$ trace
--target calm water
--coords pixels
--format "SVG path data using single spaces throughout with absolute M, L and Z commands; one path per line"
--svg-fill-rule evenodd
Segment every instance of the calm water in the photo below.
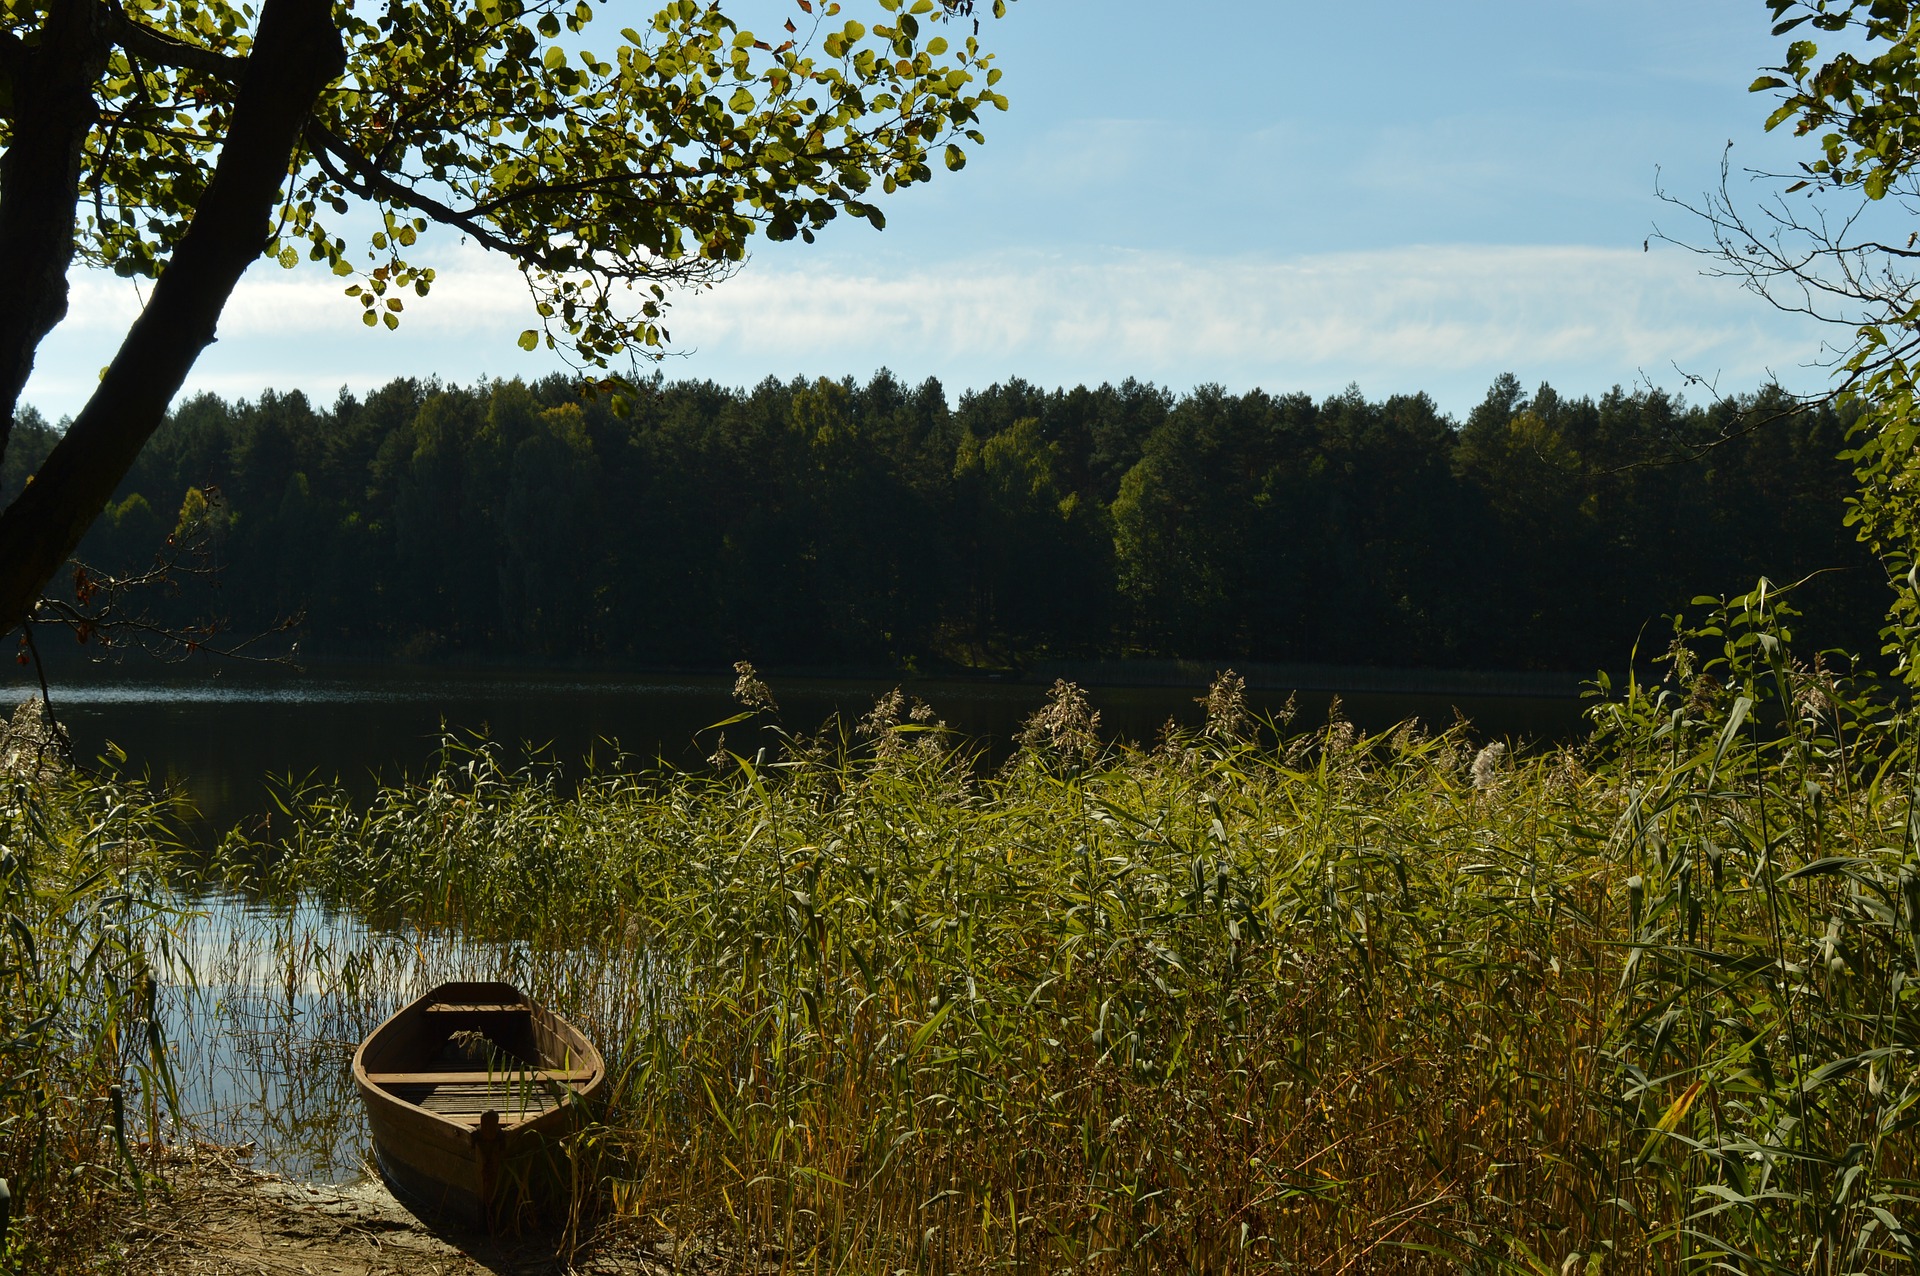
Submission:
M 51 679 L 54 705 L 84 758 L 102 756 L 110 744 L 126 752 L 128 770 L 180 785 L 212 831 L 269 808 L 268 777 L 340 779 L 357 792 L 430 766 L 443 730 L 484 733 L 503 744 L 544 749 L 568 771 L 610 762 L 622 751 L 633 759 L 691 766 L 713 753 L 716 724 L 735 713 L 730 678 L 517 673 L 329 667 L 302 673 L 269 668 L 162 670 L 129 664 L 85 667 Z M 771 678 L 788 728 L 812 733 L 836 717 L 851 723 L 895 684 L 928 701 L 945 721 L 997 760 L 1008 752 L 1019 724 L 1043 702 L 1047 688 L 1036 683 L 867 679 L 791 679 Z M 1383 729 L 1411 716 L 1442 726 L 1466 714 L 1482 735 L 1519 742 L 1568 740 L 1580 731 L 1580 701 L 1571 698 L 1375 693 L 1342 695 L 1343 712 L 1365 730 Z M 1110 735 L 1149 742 L 1169 718 L 1197 726 L 1202 716 L 1191 687 L 1094 687 L 1088 693 Z M 1296 726 L 1323 722 L 1333 692 L 1301 692 Z M 21 670 L 10 668 L 0 693 L 10 705 L 35 691 Z M 1249 700 L 1261 712 L 1277 711 L 1288 698 L 1283 689 L 1250 691 Z
M 143 1118 L 158 1125 L 165 1138 L 195 1137 L 253 1149 L 252 1165 L 299 1182 L 352 1183 L 370 1173 L 369 1135 L 363 1107 L 351 1080 L 351 1057 L 358 1043 L 389 1015 L 436 984 L 455 979 L 506 979 L 536 991 L 551 1004 L 565 991 L 564 954 L 535 961 L 520 945 L 477 943 L 448 930 L 397 933 L 374 930 L 355 917 L 306 900 L 274 908 L 218 891 L 184 903 L 160 966 L 160 1005 L 184 1129 L 174 1129 L 158 1105 L 138 1104 Z M 587 1019 L 599 1034 L 610 1026 Z

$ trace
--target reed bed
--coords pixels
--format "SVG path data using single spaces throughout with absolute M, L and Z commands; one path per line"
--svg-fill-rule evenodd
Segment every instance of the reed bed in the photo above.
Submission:
M 1063 683 L 997 774 L 947 750 L 932 716 L 891 697 L 851 734 L 789 735 L 757 683 L 714 774 L 598 775 L 562 793 L 551 770 L 506 771 L 491 748 L 451 746 L 436 774 L 359 806 L 321 789 L 288 795 L 291 831 L 270 845 L 229 842 L 217 869 L 265 899 L 319 898 L 388 934 L 457 934 L 598 1036 L 618 1077 L 605 1119 L 581 1137 L 582 1204 L 780 1271 L 1889 1271 L 1915 1268 L 1914 987 L 1920 928 L 1913 717 L 1858 677 L 1791 659 L 1784 610 L 1764 585 L 1675 638 L 1660 682 L 1599 688 L 1594 738 L 1581 749 L 1516 758 L 1455 728 L 1364 736 L 1338 718 L 1310 732 L 1249 721 L 1230 676 L 1208 696 L 1206 726 L 1143 749 L 1105 745 L 1079 691 Z
M 929 710 L 892 696 L 848 732 L 793 735 L 754 680 L 709 773 L 602 773 L 563 785 L 554 767 L 507 768 L 492 745 L 451 741 L 434 773 L 358 804 L 324 787 L 290 791 L 273 841 L 230 839 L 209 862 L 163 853 L 157 809 L 97 780 L 15 789 L 0 817 L 6 921 L 0 1171 L 17 1185 L 10 1265 L 36 1271 L 61 1254 L 110 1255 L 110 1207 L 138 1189 L 142 1149 L 192 1133 L 255 1138 L 284 1171 L 340 1177 L 365 1148 L 344 1067 L 349 1046 L 392 1008 L 443 977 L 508 977 L 575 1019 L 602 1043 L 617 1077 L 611 1103 L 579 1140 L 578 1226 L 614 1218 L 763 1272 L 1888 1272 L 1914 1269 L 1920 875 L 1914 713 L 1853 671 L 1792 658 L 1785 609 L 1764 585 L 1677 634 L 1653 681 L 1596 687 L 1593 737 L 1578 749 L 1516 755 L 1468 733 L 1250 721 L 1231 675 L 1207 696 L 1205 725 L 1142 748 L 1107 745 L 1079 691 L 1062 683 L 998 772 L 953 749 Z M 184 908 L 180 883 L 243 892 Z
M 144 1194 L 144 1156 L 171 1100 L 169 1063 L 158 1015 L 154 957 L 165 955 L 176 915 L 164 886 L 166 804 L 36 763 L 29 774 L 0 775 L 0 1175 L 9 1190 L 0 1206 L 0 1271 L 39 1271 L 69 1267 L 78 1255 L 111 1257 L 115 1213 Z

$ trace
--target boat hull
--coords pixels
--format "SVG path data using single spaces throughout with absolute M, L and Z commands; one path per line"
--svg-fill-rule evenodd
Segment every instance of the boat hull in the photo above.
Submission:
M 401 1010 L 366 1039 L 354 1055 L 354 1079 L 367 1111 L 376 1163 L 394 1193 L 417 1212 L 449 1227 L 492 1230 L 537 1224 L 564 1209 L 572 1194 L 567 1139 L 587 1119 L 604 1083 L 606 1069 L 598 1053 L 575 1028 L 533 1004 L 509 984 L 443 984 Z M 463 1062 L 447 1063 L 449 1039 L 464 1034 L 511 1052 L 505 1061 L 478 1068 Z

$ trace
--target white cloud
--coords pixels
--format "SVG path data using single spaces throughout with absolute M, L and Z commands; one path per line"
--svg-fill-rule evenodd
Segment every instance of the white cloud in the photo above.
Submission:
M 220 340 L 258 335 L 340 335 L 362 326 L 360 305 L 343 292 L 352 281 L 305 267 L 290 272 L 262 259 L 242 279 L 221 316 Z M 527 315 L 527 292 L 516 269 L 475 247 L 462 247 L 420 264 L 434 264 L 437 277 L 428 299 L 418 299 L 408 290 L 400 294 L 408 304 L 404 317 L 405 325 L 441 333 L 486 331 Z M 123 280 L 100 271 L 75 276 L 64 332 L 122 334 L 138 314 L 151 284 Z
M 884 258 L 825 252 L 758 261 L 712 292 L 681 298 L 669 325 L 687 359 L 668 361 L 666 374 L 749 384 L 766 375 L 864 375 L 884 365 L 907 377 L 938 376 L 953 391 L 1016 375 L 1047 385 L 1141 377 L 1182 389 L 1204 381 L 1324 393 L 1357 379 L 1370 394 L 1427 389 L 1449 410 L 1464 410 L 1500 370 L 1586 393 L 1645 374 L 1672 383 L 1674 364 L 1742 389 L 1771 372 L 1804 383 L 1821 334 L 1770 312 L 1760 300 L 1697 273 L 1698 261 L 1682 254 L 1590 247 L 1440 245 L 1296 256 L 1213 256 L 1092 249 L 1065 255 L 1018 252 L 899 266 Z M 299 386 L 326 396 L 342 383 L 362 390 L 398 375 L 437 375 L 460 382 L 483 376 L 539 375 L 557 366 L 549 356 L 522 356 L 513 340 L 533 319 L 516 271 L 470 249 L 445 258 L 431 297 L 411 303 L 399 333 L 367 331 L 334 277 L 260 266 L 243 281 L 188 387 L 232 395 Z M 138 309 L 130 284 L 91 276 L 76 281 L 71 317 L 48 346 L 26 398 L 54 414 L 76 410 L 101 361 Z
M 1719 281 L 1700 278 L 1692 258 L 1590 247 L 1435 246 L 1282 258 L 1216 258 L 1112 252 L 1069 257 L 1014 256 L 893 273 L 859 273 L 817 268 L 751 271 L 711 294 L 682 303 L 675 335 L 703 351 L 772 364 L 838 362 L 857 349 L 874 362 L 941 373 L 940 364 L 1000 367 L 1048 382 L 1149 374 L 1182 386 L 1213 378 L 1233 382 L 1385 376 L 1397 382 L 1473 369 L 1534 371 L 1575 366 L 1630 381 L 1639 368 L 1666 369 L 1673 363 L 1753 380 L 1769 367 L 1784 374 L 1816 352 L 1818 336 L 1772 315 L 1761 302 Z
M 268 388 L 301 388 L 327 399 L 342 385 L 361 391 L 400 376 L 438 376 L 463 381 L 486 375 L 540 375 L 557 365 L 527 356 L 514 343 L 519 333 L 535 321 L 523 281 L 510 264 L 468 246 L 421 260 L 436 267 L 437 279 L 427 299 L 408 294 L 399 331 L 364 326 L 359 304 L 342 293 L 349 281 L 311 267 L 287 272 L 268 261 L 257 262 L 239 284 L 222 315 L 215 344 L 203 351 L 184 388 L 246 398 Z M 94 271 L 74 276 L 68 316 L 43 345 L 22 399 L 54 417 L 77 412 L 141 306 L 149 287 Z

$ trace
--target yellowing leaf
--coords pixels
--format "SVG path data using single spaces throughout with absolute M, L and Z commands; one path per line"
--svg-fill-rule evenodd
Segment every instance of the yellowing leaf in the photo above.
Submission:
M 1673 1102 L 1657 1122 L 1656 1128 L 1663 1132 L 1671 1132 L 1675 1130 L 1703 1088 L 1705 1080 L 1697 1079 L 1679 1096 Z

